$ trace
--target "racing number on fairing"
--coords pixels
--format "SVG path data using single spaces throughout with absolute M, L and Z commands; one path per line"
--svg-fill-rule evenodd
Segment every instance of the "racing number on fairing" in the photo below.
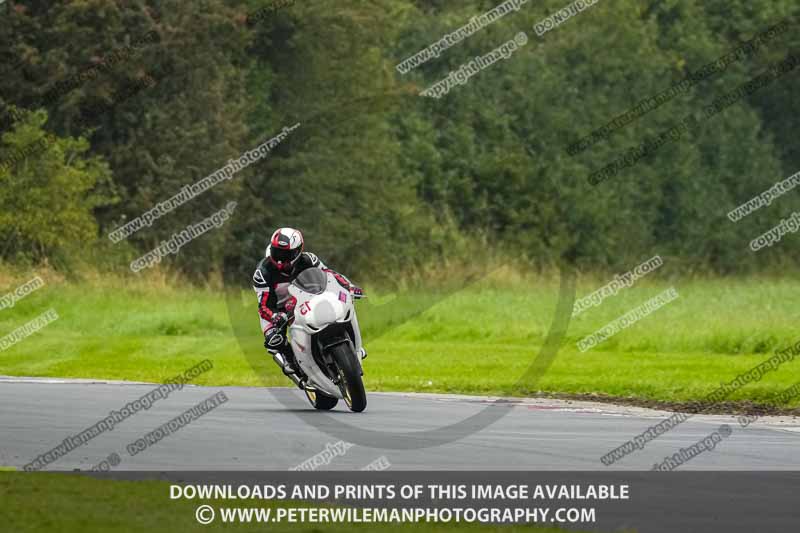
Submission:
M 310 306 L 308 302 L 306 301 L 301 305 L 300 310 L 300 314 L 304 316 L 310 311 Z

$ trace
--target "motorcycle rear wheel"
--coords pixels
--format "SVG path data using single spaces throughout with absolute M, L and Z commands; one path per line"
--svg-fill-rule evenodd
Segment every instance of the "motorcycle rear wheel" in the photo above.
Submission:
M 339 370 L 340 386 L 345 402 L 350 410 L 354 412 L 362 412 L 366 407 L 367 402 L 366 395 L 361 375 L 361 370 L 356 358 L 355 354 L 350 343 L 341 343 L 331 348 L 331 352 Z
M 321 392 L 317 391 L 305 390 L 306 397 L 314 408 L 320 410 L 329 410 L 335 407 L 338 403 L 338 399 L 327 395 Z

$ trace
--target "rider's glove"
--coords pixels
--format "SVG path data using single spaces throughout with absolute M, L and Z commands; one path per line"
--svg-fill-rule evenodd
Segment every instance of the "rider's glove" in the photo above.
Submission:
M 281 312 L 273 314 L 270 328 L 265 331 L 265 339 L 264 346 L 268 349 L 276 349 L 284 343 L 284 335 L 282 331 L 288 320 L 288 314 Z
M 354 300 L 362 299 L 365 295 L 363 289 L 355 285 L 351 284 L 350 289 L 350 291 Z
M 281 329 L 287 323 L 289 319 L 287 313 L 282 312 L 278 312 L 273 314 L 271 322 L 273 328 Z

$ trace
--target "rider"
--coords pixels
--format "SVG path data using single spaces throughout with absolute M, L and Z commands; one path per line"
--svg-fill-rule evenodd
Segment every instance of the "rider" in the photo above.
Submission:
M 262 328 L 265 338 L 264 346 L 269 352 L 281 354 L 283 362 L 282 371 L 289 377 L 297 376 L 300 372 L 286 336 L 286 329 L 293 316 L 296 299 L 288 293 L 288 285 L 305 269 L 315 267 L 332 274 L 340 284 L 351 293 L 354 299 L 363 298 L 363 290 L 349 281 L 346 277 L 328 268 L 324 264 L 315 254 L 303 251 L 304 241 L 301 232 L 292 228 L 279 228 L 274 232 L 266 249 L 264 258 L 258 263 L 253 278 L 253 286 L 258 298 L 258 309 Z M 355 335 L 355 347 L 362 360 L 367 354 L 363 347 L 357 319 L 354 313 L 351 324 Z M 301 378 L 297 378 L 298 385 Z

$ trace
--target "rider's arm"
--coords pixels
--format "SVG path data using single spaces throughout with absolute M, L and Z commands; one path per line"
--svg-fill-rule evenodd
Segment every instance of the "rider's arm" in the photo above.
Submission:
M 253 276 L 253 288 L 256 294 L 258 303 L 258 310 L 262 332 L 266 332 L 271 327 L 272 321 L 275 311 L 275 303 L 276 299 L 270 290 L 269 282 L 262 271 L 259 266 L 256 270 Z
M 312 267 L 316 267 L 324 270 L 327 268 L 320 258 L 316 254 L 309 252 L 304 252 L 303 255 L 305 256 L 304 259 L 306 261 L 305 265 Z
M 332 273 L 341 286 L 351 292 L 354 296 L 354 298 L 359 298 L 363 297 L 363 290 L 352 282 L 344 275 L 328 267 L 313 253 L 308 252 L 306 253 L 311 261 L 311 265 L 319 268 L 326 272 Z
M 342 287 L 349 288 L 353 284 L 343 275 L 327 267 L 317 255 L 310 252 L 303 252 L 309 262 L 309 266 L 319 268 L 324 271 L 333 274 Z

